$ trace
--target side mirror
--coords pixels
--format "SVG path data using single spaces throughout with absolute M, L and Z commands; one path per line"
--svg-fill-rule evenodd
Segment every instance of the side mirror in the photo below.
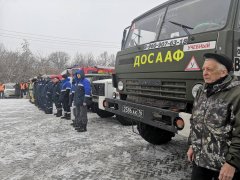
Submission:
M 125 44 L 126 34 L 127 30 L 125 29 L 124 28 L 123 34 L 121 46 L 121 49 L 123 49 Z
M 125 28 L 123 32 L 122 42 L 121 45 L 121 49 L 123 49 L 125 45 L 126 41 L 127 33 L 130 27 L 130 26 L 126 28 Z

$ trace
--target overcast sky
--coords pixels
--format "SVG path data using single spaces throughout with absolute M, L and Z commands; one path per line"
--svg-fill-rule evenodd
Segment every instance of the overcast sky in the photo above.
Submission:
M 123 29 L 130 25 L 131 21 L 136 17 L 167 0 L 0 0 L 0 43 L 3 43 L 6 48 L 10 50 L 20 50 L 22 39 L 27 39 L 30 44 L 30 48 L 35 54 L 39 54 L 46 56 L 50 53 L 56 51 L 63 51 L 69 53 L 72 57 L 77 52 L 85 54 L 91 52 L 96 56 L 105 51 L 115 54 L 120 48 Z

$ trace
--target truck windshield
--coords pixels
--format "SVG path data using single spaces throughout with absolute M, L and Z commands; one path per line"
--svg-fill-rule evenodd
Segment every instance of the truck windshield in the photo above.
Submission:
M 204 32 L 211 31 L 223 28 L 225 26 L 231 0 L 187 0 L 169 6 L 159 38 L 160 40 L 173 38 L 188 35 L 187 32 L 191 34 L 201 33 Z M 183 29 L 186 27 L 187 31 Z
M 166 7 L 137 21 L 132 24 L 125 46 L 127 48 L 147 43 L 154 41 L 159 40 L 169 39 L 178 37 L 187 36 L 191 34 L 195 34 L 200 33 L 217 30 L 223 28 L 226 24 L 228 14 L 231 0 L 186 0 L 173 4 L 169 5 L 166 15 L 163 22 L 164 13 L 166 9 Z M 160 36 L 158 36 L 159 30 L 161 26 Z
M 143 44 L 156 40 L 156 39 L 158 36 L 160 27 L 162 23 L 163 18 L 166 10 L 166 8 L 163 8 L 154 13 L 147 16 L 133 23 L 129 31 L 129 33 L 125 46 L 125 48 L 134 47 L 134 46 Z

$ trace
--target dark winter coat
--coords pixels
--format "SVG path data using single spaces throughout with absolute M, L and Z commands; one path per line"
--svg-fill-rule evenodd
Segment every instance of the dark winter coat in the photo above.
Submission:
M 14 85 L 15 91 L 15 96 L 19 97 L 20 95 L 20 85 L 21 84 L 17 83 Z
M 57 82 L 55 85 L 54 83 L 53 90 L 53 102 L 55 103 L 59 103 L 60 101 L 59 97 L 60 99 L 61 90 L 61 81 Z
M 46 105 L 47 107 L 51 107 L 53 102 L 52 100 L 53 92 L 53 85 L 52 81 L 48 81 L 50 82 L 47 82 L 46 87 L 46 102 L 47 100 Z
M 190 119 L 191 127 L 189 141 L 192 146 L 194 152 L 195 162 L 198 166 L 210 169 L 219 171 L 224 163 L 227 162 L 235 167 L 240 171 L 240 83 L 236 77 L 228 75 L 225 79 L 221 84 L 214 85 L 212 89 L 211 94 L 207 94 L 207 84 L 203 88 L 198 91 L 194 104 L 192 115 Z

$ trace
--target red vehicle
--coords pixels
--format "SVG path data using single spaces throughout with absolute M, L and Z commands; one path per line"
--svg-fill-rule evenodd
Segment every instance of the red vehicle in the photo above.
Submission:
M 112 73 L 114 69 L 113 67 L 106 67 L 100 66 L 96 66 L 94 67 L 75 67 L 71 68 L 72 75 L 73 73 L 74 75 L 76 71 L 80 69 L 82 69 L 83 70 L 85 74 L 112 74 Z
M 48 76 L 52 79 L 55 78 L 59 78 L 59 80 L 62 80 L 62 75 L 57 75 L 53 74 L 55 75 L 50 75 Z
M 74 75 L 78 69 L 79 71 L 80 69 L 84 71 L 85 74 L 112 74 L 114 70 L 114 67 L 106 67 L 102 66 L 86 67 L 74 66 L 72 67 L 66 69 L 68 70 L 64 70 L 61 74 L 66 74 L 70 75 L 71 78 Z

